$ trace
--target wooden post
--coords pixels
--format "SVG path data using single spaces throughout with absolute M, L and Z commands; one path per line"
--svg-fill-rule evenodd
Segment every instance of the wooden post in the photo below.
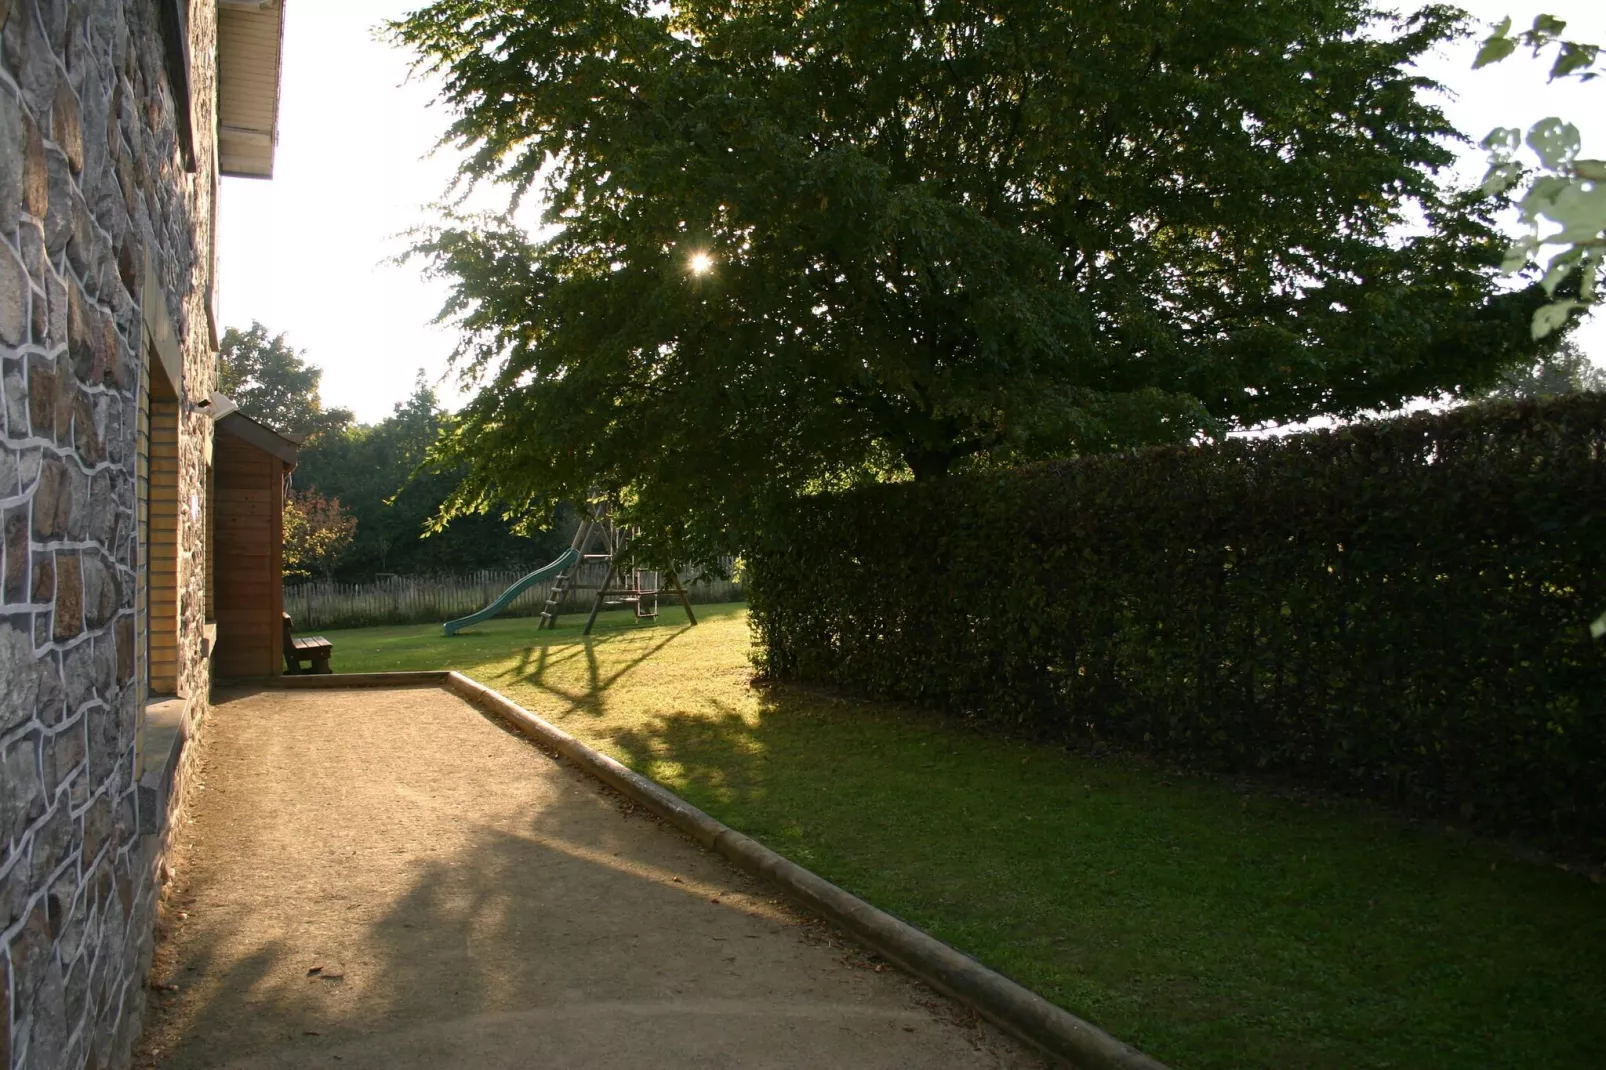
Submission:
M 597 592 L 595 600 L 586 624 L 583 630 L 583 635 L 589 635 L 604 603 L 604 599 L 614 579 L 618 566 L 610 559 L 609 567 L 606 577 Z
M 694 626 L 698 623 L 687 594 L 680 581 L 677 569 L 671 569 L 669 573 L 672 579 L 674 590 L 686 612 L 690 625 Z

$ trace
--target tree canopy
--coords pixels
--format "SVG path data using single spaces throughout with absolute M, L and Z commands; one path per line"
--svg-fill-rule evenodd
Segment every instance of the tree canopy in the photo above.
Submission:
M 459 517 L 426 539 L 426 531 L 460 478 L 458 470 L 440 470 L 425 464 L 430 449 L 451 424 L 421 372 L 410 395 L 387 418 L 372 424 L 354 424 L 335 433 L 319 436 L 303 447 L 293 482 L 343 503 L 356 521 L 355 538 L 326 569 L 340 579 L 362 580 L 380 573 L 462 572 L 498 567 L 533 567 L 554 558 L 572 535 L 571 516 L 555 517 L 555 529 L 520 535 L 500 518 L 479 515 Z
M 249 329 L 227 328 L 220 345 L 219 390 L 236 403 L 244 414 L 281 432 L 312 435 L 349 426 L 354 415 L 346 409 L 324 409 L 319 392 L 322 370 L 306 361 L 302 353 L 290 346 L 284 334 L 271 335 L 261 323 L 254 321 Z
M 532 237 L 504 215 L 454 219 L 423 238 L 417 252 L 454 286 L 444 317 L 464 327 L 461 365 L 482 384 L 437 455 L 469 472 L 449 508 L 540 514 L 593 488 L 617 488 L 650 537 L 710 544 L 765 496 L 869 478 L 932 478 L 959 468 L 1193 437 L 1259 422 L 1385 408 L 1423 394 L 1476 392 L 1540 352 L 1527 327 L 1543 293 L 1502 291 L 1496 280 L 1504 244 L 1490 222 L 1503 197 L 1445 191 L 1438 179 L 1457 138 L 1411 63 L 1465 30 L 1457 11 L 1438 5 L 1390 22 L 1367 0 L 1027 0 L 1006 4 L 946 0 L 436 0 L 391 29 L 443 83 L 453 142 L 468 150 L 461 178 L 544 197 L 544 227 Z
M 385 572 L 428 573 L 539 565 L 556 555 L 572 533 L 572 514 L 521 517 L 518 526 L 494 516 L 459 516 L 427 539 L 426 534 L 461 479 L 460 469 L 426 464 L 427 456 L 451 423 L 420 371 L 411 394 L 386 418 L 372 424 L 358 423 L 347 408 L 325 408 L 319 393 L 322 370 L 289 344 L 286 337 L 254 321 L 248 330 L 228 329 L 221 344 L 219 388 L 247 415 L 282 432 L 307 434 L 292 481 L 300 494 L 286 506 L 286 553 L 296 559 L 286 574 L 360 581 Z
M 356 535 L 357 521 L 341 504 L 337 498 L 327 498 L 315 491 L 291 492 L 286 499 L 283 512 L 283 571 L 286 576 L 304 578 L 313 577 L 315 571 L 325 579 L 330 579 L 335 566 L 350 547 Z

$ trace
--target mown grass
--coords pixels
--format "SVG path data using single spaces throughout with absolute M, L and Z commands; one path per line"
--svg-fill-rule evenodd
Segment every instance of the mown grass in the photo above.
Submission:
M 690 629 L 677 609 L 653 627 L 611 614 L 586 641 L 576 619 L 554 632 L 537 632 L 532 619 L 497 620 L 448 640 L 428 626 L 330 632 L 337 671 L 460 668 L 675 790 L 722 820 L 993 966 L 1180 1070 L 1215 1068 L 1548 1068 L 1601 1066 L 1606 1037 L 1606 887 L 1440 827 L 1406 822 L 1364 804 L 1292 797 L 1203 776 L 1178 775 L 1140 760 L 1087 755 L 983 735 L 909 711 L 792 689 L 751 686 L 745 613 L 741 606 L 699 607 L 702 626 Z

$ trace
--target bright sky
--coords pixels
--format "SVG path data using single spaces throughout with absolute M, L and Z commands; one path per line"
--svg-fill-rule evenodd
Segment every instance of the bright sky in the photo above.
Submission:
M 347 0 L 322 4 L 303 0 L 287 4 L 279 142 L 273 180 L 224 179 L 220 217 L 220 299 L 224 325 L 245 327 L 254 319 L 282 333 L 322 369 L 325 404 L 352 408 L 363 421 L 378 420 L 410 392 L 416 369 L 423 368 L 433 381 L 443 376 L 454 335 L 429 323 L 445 298 L 444 286 L 423 281 L 416 266 L 395 267 L 385 261 L 407 246 L 403 231 L 428 221 L 427 206 L 442 195 L 454 167 L 449 155 L 428 155 L 447 122 L 444 113 L 429 106 L 431 87 L 409 76 L 405 55 L 374 38 L 375 26 L 420 5 L 420 0 Z M 1453 122 L 1478 141 L 1494 126 L 1526 126 L 1557 113 L 1581 127 L 1584 156 L 1606 157 L 1606 81 L 1545 85 L 1543 67 L 1518 56 L 1476 73 L 1469 69 L 1477 44 L 1468 41 L 1424 70 L 1457 94 L 1444 105 Z M 1606 13 L 1599 0 L 1460 0 L 1476 17 L 1489 24 L 1508 13 L 1523 27 L 1541 10 L 1567 19 L 1581 40 L 1606 43 Z M 1597 363 L 1606 364 L 1606 315 L 1599 315 L 1581 331 L 1581 344 Z M 1464 164 L 1467 175 L 1482 177 L 1481 153 L 1474 151 Z M 448 382 L 441 391 L 448 405 L 459 398 Z

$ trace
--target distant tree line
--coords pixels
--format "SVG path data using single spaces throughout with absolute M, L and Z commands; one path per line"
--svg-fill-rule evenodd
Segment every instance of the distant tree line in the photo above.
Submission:
M 354 582 L 385 574 L 447 573 L 542 563 L 559 553 L 573 533 L 571 516 L 537 518 L 533 534 L 519 534 L 516 523 L 491 514 L 459 517 L 431 532 L 431 525 L 446 498 L 461 480 L 461 473 L 422 467 L 430 447 L 449 427 L 451 418 L 420 371 L 411 394 L 387 417 L 374 423 L 360 423 L 349 409 L 324 407 L 320 394 L 321 372 L 286 340 L 255 321 L 248 330 L 228 329 L 221 344 L 220 389 L 248 416 L 283 433 L 306 436 L 292 480 L 292 525 L 298 545 L 336 550 L 333 554 L 313 549 L 295 564 L 298 575 Z
M 1553 355 L 1530 366 L 1505 373 L 1500 382 L 1486 393 L 1485 397 L 1511 400 L 1529 400 L 1544 401 L 1574 393 L 1606 391 L 1606 371 L 1592 363 L 1575 341 L 1568 339 Z

